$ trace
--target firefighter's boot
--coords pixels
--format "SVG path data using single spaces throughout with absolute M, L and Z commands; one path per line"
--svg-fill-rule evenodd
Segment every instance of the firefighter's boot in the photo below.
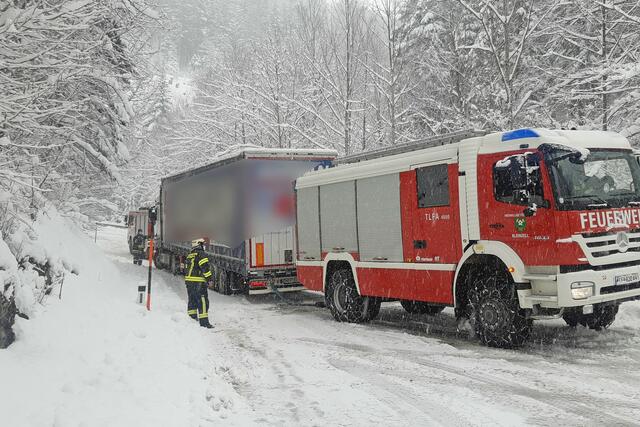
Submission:
M 210 329 L 214 328 L 214 326 L 210 324 L 210 323 L 207 318 L 203 322 L 201 319 L 200 324 L 200 326 L 205 328 Z

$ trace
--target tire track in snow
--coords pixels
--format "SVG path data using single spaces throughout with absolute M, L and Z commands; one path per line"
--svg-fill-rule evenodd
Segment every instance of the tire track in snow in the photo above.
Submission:
M 610 336 L 598 338 L 602 335 L 591 331 L 578 331 L 539 324 L 534 331 L 534 337 L 538 342 L 518 351 L 507 351 L 484 348 L 455 330 L 452 316 L 440 316 L 432 323 L 420 322 L 411 315 L 408 322 L 392 310 L 391 316 L 383 311 L 383 318 L 401 317 L 399 322 L 385 320 L 357 328 L 357 334 L 369 335 L 376 343 L 382 343 L 381 334 L 391 337 L 409 336 L 427 341 L 424 352 L 412 352 L 403 360 L 422 366 L 416 370 L 428 368 L 432 371 L 445 372 L 449 382 L 472 389 L 476 388 L 496 402 L 501 401 L 514 408 L 527 408 L 530 423 L 546 425 L 556 424 L 558 417 L 570 425 L 599 424 L 636 425 L 635 419 L 640 419 L 635 378 L 632 372 L 625 375 L 623 367 L 611 367 L 611 358 L 619 354 L 619 350 L 632 350 L 638 334 L 624 330 L 609 331 Z M 307 340 L 325 346 L 337 346 L 347 350 L 369 353 L 378 358 L 385 354 L 385 350 L 375 346 L 357 344 L 362 337 L 352 334 L 353 328 L 343 324 L 331 323 L 326 327 L 337 340 L 312 339 Z M 432 361 L 440 355 L 433 355 L 428 346 L 435 342 L 451 344 L 457 351 L 444 355 L 461 359 L 468 359 L 480 364 L 486 361 L 490 364 L 486 371 L 494 371 L 496 375 L 482 372 L 482 367 L 472 373 L 455 363 L 451 366 Z M 304 313 L 296 308 L 295 314 L 311 316 L 317 321 L 327 321 L 330 317 L 324 311 L 311 309 Z M 398 360 L 398 351 L 394 349 L 388 362 L 392 365 Z M 599 393 L 586 385 L 595 378 Z M 638 366 L 637 358 L 631 357 L 630 370 Z M 630 388 L 631 393 L 622 393 L 618 390 Z M 284 309 L 285 314 L 291 314 L 295 310 Z M 553 366 L 534 366 L 542 362 Z M 404 329 L 407 323 L 412 324 L 409 330 Z M 618 350 L 614 353 L 608 345 Z M 494 364 L 504 364 L 504 369 Z
M 241 384 L 236 390 L 247 399 L 257 415 L 256 422 L 263 424 L 280 425 L 284 424 L 299 425 L 305 420 L 313 419 L 324 414 L 315 401 L 308 401 L 304 389 L 308 386 L 303 378 L 296 374 L 295 368 L 287 359 L 282 349 L 273 349 L 274 337 L 267 335 L 260 338 L 248 335 L 247 330 L 259 330 L 261 322 L 254 318 L 249 318 L 233 315 L 225 319 L 231 324 L 243 324 L 243 328 L 228 327 L 224 332 L 231 344 L 244 353 L 250 371 L 246 381 Z M 263 375 L 263 381 L 252 381 L 252 374 Z M 277 395 L 278 406 L 273 405 L 272 395 Z
M 575 425 L 584 425 L 584 422 L 576 420 L 577 417 L 593 424 L 604 425 L 637 425 L 640 414 L 640 405 L 634 402 L 628 401 L 622 401 L 589 395 L 587 403 L 576 399 L 582 394 L 578 391 L 570 391 L 562 392 L 536 389 L 520 382 L 477 372 L 471 373 L 465 371 L 461 372 L 455 368 L 441 363 L 419 359 L 414 362 L 423 366 L 448 372 L 455 375 L 472 380 L 489 388 L 491 390 L 484 389 L 485 392 L 490 391 L 497 397 L 502 396 L 510 396 L 514 406 L 521 402 L 511 397 L 515 395 L 527 398 L 551 407 L 571 417 L 564 421 L 570 426 L 572 421 L 576 421 Z M 634 409 L 637 415 L 628 417 L 622 415 L 630 409 Z M 609 408 L 616 408 L 615 414 Z M 555 420 L 549 419 L 549 423 L 555 423 Z M 535 418 L 529 421 L 535 422 Z
M 530 424 L 555 425 L 560 415 L 566 425 L 637 425 L 640 418 L 640 406 L 636 401 L 629 399 L 620 400 L 620 396 L 609 398 L 602 396 L 585 395 L 579 390 L 568 390 L 561 392 L 556 390 L 540 389 L 524 384 L 525 378 L 515 379 L 505 378 L 504 373 L 500 377 L 476 371 L 470 372 L 468 367 L 457 366 L 433 361 L 434 354 L 419 354 L 413 351 L 384 350 L 372 355 L 369 347 L 359 347 L 352 344 L 320 340 L 309 340 L 323 345 L 340 347 L 349 352 L 349 356 L 369 361 L 372 357 L 376 357 L 375 367 L 390 366 L 394 368 L 394 379 L 401 378 L 401 371 L 407 370 L 398 368 L 399 355 L 404 363 L 418 365 L 422 368 L 415 371 L 424 376 L 425 381 L 434 381 L 433 375 L 425 375 L 429 372 L 438 371 L 445 374 L 443 378 L 435 378 L 439 384 L 463 384 L 470 389 L 478 388 L 492 402 L 505 402 L 510 407 L 526 407 L 528 412 L 534 415 L 527 420 Z M 359 369 L 350 367 L 372 383 L 381 382 L 376 376 L 385 375 L 380 371 Z M 411 394 L 396 386 L 397 394 L 405 399 Z M 469 359 L 481 364 L 483 358 L 473 355 Z M 554 383 L 542 383 L 543 387 L 554 387 Z M 553 377 L 553 373 L 544 372 L 543 377 Z M 346 362 L 337 362 L 337 366 L 344 367 Z M 581 396 L 588 398 L 586 402 L 578 400 Z M 432 405 L 432 401 L 425 401 L 424 405 Z M 634 412 L 625 417 L 631 408 Z M 553 410 L 554 414 L 548 414 L 549 410 Z M 450 420 L 444 424 L 451 425 Z
M 361 361 L 355 361 L 337 357 L 329 360 L 332 366 L 349 374 L 354 375 L 365 381 L 367 390 L 373 397 L 389 407 L 394 409 L 414 425 L 431 425 L 446 426 L 452 424 L 452 414 L 450 408 L 436 402 L 432 399 L 415 397 L 416 391 L 392 381 L 384 374 L 371 367 L 362 366 Z M 468 426 L 473 424 L 467 422 L 461 423 L 459 417 L 455 423 L 460 426 Z M 396 424 L 400 420 L 395 419 Z

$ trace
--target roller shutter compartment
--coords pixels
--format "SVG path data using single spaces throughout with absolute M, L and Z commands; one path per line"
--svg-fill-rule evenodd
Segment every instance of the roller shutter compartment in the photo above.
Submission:
M 299 260 L 312 259 L 319 260 L 321 255 L 320 250 L 320 228 L 318 194 L 318 187 L 310 187 L 297 190 L 297 212 L 299 255 Z
M 358 218 L 360 257 L 362 261 L 388 261 L 403 262 L 403 255 L 400 200 L 400 183 L 398 174 L 392 174 L 357 180 L 357 188 Z
M 339 251 L 358 252 L 357 228 L 356 221 L 355 183 L 352 181 L 320 186 L 320 212 L 321 234 L 322 250 L 327 252 L 339 250 Z

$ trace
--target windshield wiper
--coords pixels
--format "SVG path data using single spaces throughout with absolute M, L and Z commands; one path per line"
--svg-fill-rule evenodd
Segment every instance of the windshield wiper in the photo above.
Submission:
M 620 197 L 622 201 L 626 198 L 628 199 L 623 202 L 627 204 L 625 205 L 634 206 L 640 206 L 640 201 L 636 200 L 632 200 L 637 198 L 638 194 L 634 192 L 624 192 L 616 194 L 610 193 L 613 196 Z
M 589 198 L 593 201 L 598 202 L 596 203 L 592 203 L 587 205 L 587 208 L 601 208 L 610 207 L 609 203 L 607 201 L 596 195 L 581 195 L 577 196 L 573 196 L 566 199 L 571 200 L 583 198 Z

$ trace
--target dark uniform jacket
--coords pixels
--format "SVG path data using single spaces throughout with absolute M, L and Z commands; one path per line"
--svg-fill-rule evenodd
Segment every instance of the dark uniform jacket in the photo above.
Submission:
M 212 274 L 210 269 L 209 260 L 202 248 L 196 246 L 187 257 L 187 273 L 185 277 L 185 282 L 198 283 L 196 282 L 204 283 L 211 279 Z
M 146 238 L 145 236 L 141 234 L 137 234 L 133 239 L 132 246 L 133 250 L 140 251 L 144 251 L 145 247 L 145 242 Z

